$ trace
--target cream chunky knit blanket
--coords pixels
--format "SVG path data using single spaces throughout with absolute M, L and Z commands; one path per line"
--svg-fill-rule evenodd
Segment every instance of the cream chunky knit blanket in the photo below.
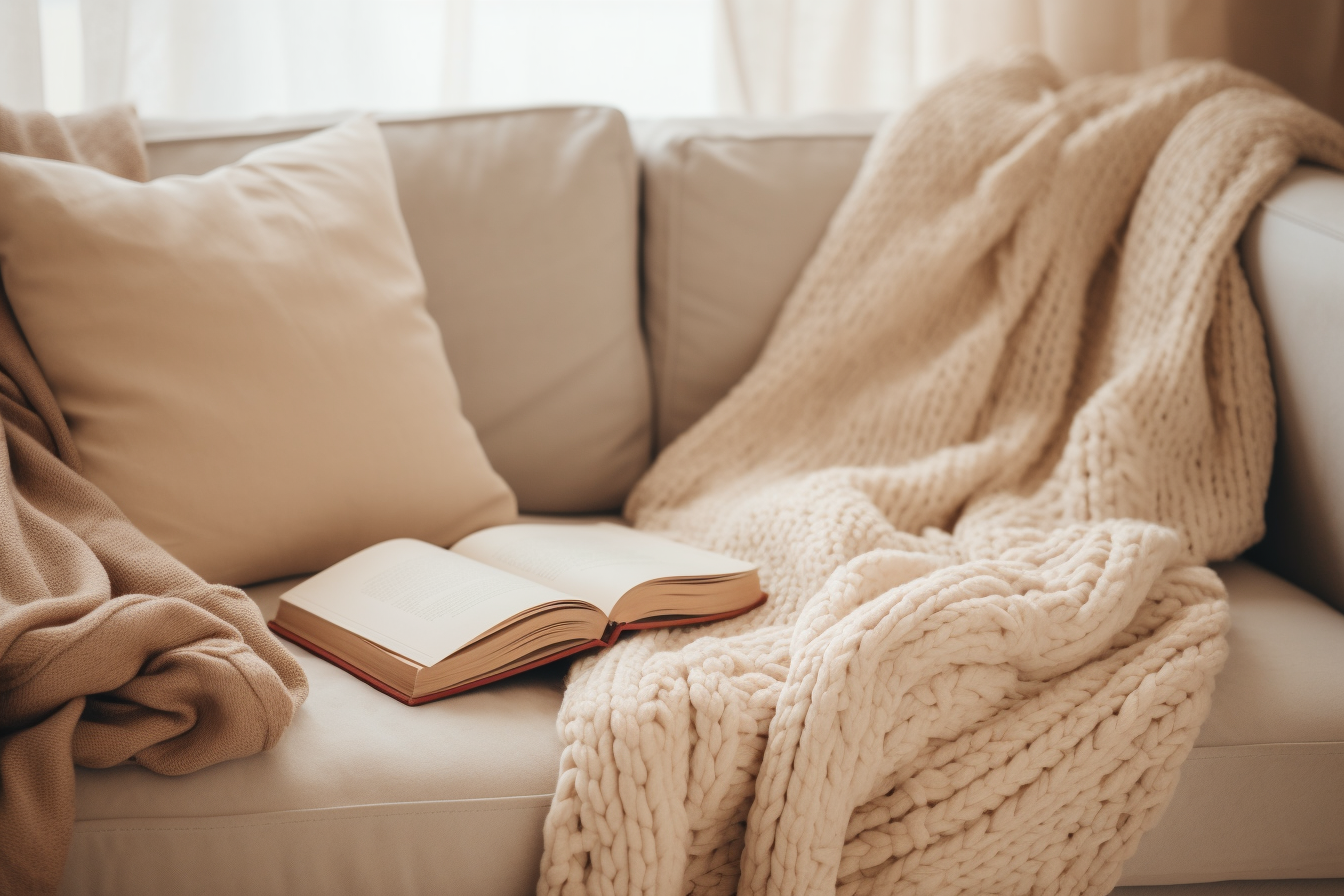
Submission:
M 1234 245 L 1256 202 L 1302 157 L 1344 167 L 1344 129 L 1254 77 L 1217 63 L 1178 64 L 1138 76 L 1091 79 L 1066 86 L 1047 62 L 1033 55 L 966 72 L 877 136 L 856 182 L 791 296 L 758 363 L 729 396 L 665 453 L 632 495 L 626 511 L 637 525 L 761 563 L 770 602 L 746 617 L 705 627 L 642 634 L 574 667 L 559 723 L 566 744 L 558 792 L 547 822 L 540 893 L 1105 893 L 1167 802 L 1210 704 L 1214 678 L 1226 655 L 1227 609 L 1220 580 L 1204 563 L 1233 556 L 1259 538 L 1272 451 L 1275 404 L 1261 328 Z

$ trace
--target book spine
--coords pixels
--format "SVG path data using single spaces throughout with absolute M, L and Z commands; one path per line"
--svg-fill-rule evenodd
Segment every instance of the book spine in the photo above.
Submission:
M 602 648 L 608 645 L 602 640 L 595 639 L 498 674 L 432 693 L 416 696 L 411 696 L 389 685 L 327 650 L 271 621 L 267 625 L 274 633 L 342 669 L 372 687 L 404 704 L 413 706 L 435 701 L 505 679 L 590 649 Z

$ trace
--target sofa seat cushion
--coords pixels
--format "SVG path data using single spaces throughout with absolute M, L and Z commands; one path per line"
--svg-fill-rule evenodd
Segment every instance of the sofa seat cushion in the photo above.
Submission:
M 561 747 L 555 723 L 562 693 L 563 663 L 433 704 L 408 708 L 288 643 L 309 676 L 313 693 L 276 749 L 176 779 L 133 767 L 77 772 L 77 825 L 62 892 L 112 894 L 196 893 L 379 894 L 453 893 L 520 894 L 533 892 L 542 848 L 542 826 L 555 785 Z M 1231 657 L 1218 681 L 1212 712 L 1188 761 L 1170 808 L 1125 868 L 1124 885 L 1168 884 L 1247 878 L 1344 877 L 1344 626 L 1343 614 L 1248 562 L 1220 565 L 1232 603 Z M 268 618 L 290 580 L 250 589 Z
M 1227 586 L 1231 611 L 1230 656 L 1217 680 L 1211 712 L 1185 765 L 1175 794 L 1159 824 L 1145 835 L 1136 854 L 1125 866 L 1121 885 L 1190 883 L 1222 880 L 1344 876 L 1344 664 L 1344 614 L 1258 566 L 1242 561 L 1215 566 Z
M 431 893 L 516 894 L 533 892 L 542 849 L 541 829 L 555 786 L 561 747 L 556 725 L 566 664 L 561 663 L 443 701 L 412 708 L 394 701 L 325 661 L 285 641 L 309 678 L 311 693 L 276 749 L 178 778 L 164 777 L 134 766 L 78 771 L 77 823 L 61 892 L 87 894 L 409 894 Z M 270 619 L 281 593 L 302 579 L 292 579 L 248 589 Z

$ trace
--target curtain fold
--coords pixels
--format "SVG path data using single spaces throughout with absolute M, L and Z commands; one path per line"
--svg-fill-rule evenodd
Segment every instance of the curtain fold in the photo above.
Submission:
M 23 109 L 43 108 L 44 98 L 41 41 L 40 7 L 39 0 L 0 0 L 0 104 Z
M 641 116 L 714 114 L 714 0 L 39 0 L 80 4 L 85 106 L 118 101 L 135 103 L 145 117 L 196 118 L 244 118 L 367 108 L 393 112 L 578 102 L 613 104 Z
M 196 118 L 236 118 L 358 108 L 395 109 L 444 107 L 461 103 L 469 0 L 388 3 L 368 0 L 82 0 L 86 105 L 131 100 L 150 116 Z
M 80 0 L 82 50 L 84 62 L 84 102 L 87 109 L 123 102 L 128 98 L 126 92 L 130 18 L 130 0 Z
M 911 61 L 916 53 L 915 12 L 918 0 L 722 0 L 719 21 L 722 60 L 719 73 L 721 111 L 730 114 L 782 115 L 797 112 L 883 109 L 909 101 L 916 88 Z
M 1221 58 L 1270 78 L 1318 109 L 1344 120 L 1344 0 L 189 0 L 0 0 L 0 101 L 21 109 L 62 106 L 49 83 L 44 98 L 43 29 L 50 7 L 78 7 L 79 27 L 60 52 L 82 61 L 82 107 L 132 101 L 149 117 L 232 118 L 369 108 L 389 111 L 574 101 L 616 104 L 635 117 L 720 114 L 768 116 L 903 108 L 927 88 L 972 60 L 1018 45 L 1043 50 L 1068 76 L 1135 71 L 1178 57 Z M 61 82 L 55 93 L 68 93 L 58 58 L 52 58 L 44 74 Z
M 1108 71 L 1133 72 L 1179 57 L 1221 58 L 1272 79 L 1314 107 L 1344 119 L 1344 4 L 1336 0 L 719 0 L 726 62 L 722 67 L 721 101 L 727 113 L 766 115 L 898 108 L 911 103 L 920 91 L 976 58 L 1023 44 L 1044 51 L 1071 77 Z

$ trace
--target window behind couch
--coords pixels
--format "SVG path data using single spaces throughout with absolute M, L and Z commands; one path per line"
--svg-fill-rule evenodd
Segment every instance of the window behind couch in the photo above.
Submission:
M 0 0 L 0 103 L 67 113 L 111 102 L 134 101 L 145 117 L 232 118 L 369 108 L 387 111 L 589 102 L 617 106 L 634 118 L 888 110 L 904 107 L 924 88 L 974 59 L 1017 45 L 1047 52 L 1069 77 L 1100 71 L 1132 71 L 1180 57 L 1219 57 L 1264 75 L 1337 118 L 1344 114 L 1344 5 L 1337 0 L 1168 0 L 1102 3 L 1095 0 Z
M 716 113 L 714 0 L 84 0 L 0 0 L 0 32 L 4 32 L 5 4 L 27 5 L 35 15 L 17 15 L 9 33 L 41 29 L 40 75 L 34 70 L 36 46 L 27 41 L 25 59 L 0 57 L 0 101 L 66 113 L 111 102 L 133 100 L 144 118 L 245 118 L 359 108 L 408 111 L 453 107 L 495 107 L 577 102 L 614 105 L 637 117 L 704 116 Z M 25 78 L 10 73 L 10 96 L 6 96 L 6 67 L 29 70 Z

